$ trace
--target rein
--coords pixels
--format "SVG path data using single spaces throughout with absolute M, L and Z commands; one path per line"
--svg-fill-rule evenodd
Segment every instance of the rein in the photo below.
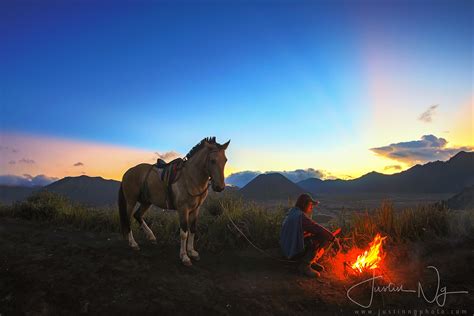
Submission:
M 210 181 L 204 190 L 200 193 L 196 194 L 193 194 L 189 192 L 189 188 L 186 176 L 185 178 L 186 186 L 186 192 L 189 196 L 194 197 L 200 197 L 205 194 L 208 190 L 208 189 L 211 184 Z

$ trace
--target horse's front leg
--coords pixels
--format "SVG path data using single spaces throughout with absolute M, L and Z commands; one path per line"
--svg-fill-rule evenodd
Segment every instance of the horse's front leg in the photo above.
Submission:
M 188 255 L 187 252 L 186 247 L 188 235 L 189 221 L 189 210 L 185 209 L 186 210 L 179 210 L 180 226 L 180 237 L 181 241 L 180 246 L 180 258 L 182 262 L 185 266 L 191 266 L 192 264 L 191 260 Z
M 199 208 L 196 209 L 189 214 L 189 224 L 190 224 L 189 228 L 189 233 L 187 241 L 187 253 L 190 258 L 194 260 L 199 261 L 200 259 L 199 254 L 194 248 L 194 239 L 196 231 L 197 225 L 197 220 L 199 213 Z

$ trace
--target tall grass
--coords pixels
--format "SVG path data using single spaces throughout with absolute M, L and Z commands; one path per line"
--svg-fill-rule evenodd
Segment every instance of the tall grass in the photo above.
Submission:
M 474 213 L 471 211 L 454 211 L 447 209 L 443 204 L 432 204 L 422 205 L 412 208 L 396 211 L 392 203 L 387 201 L 382 203 L 380 207 L 372 211 L 351 214 L 341 213 L 332 224 L 335 226 L 342 227 L 343 234 L 349 242 L 359 246 L 373 239 L 377 232 L 390 237 L 389 240 L 394 243 L 421 240 L 425 240 L 437 237 L 462 237 L 474 235 Z
M 94 231 L 115 232 L 119 231 L 119 219 L 118 212 L 111 208 L 93 208 L 73 203 L 65 197 L 51 192 L 44 191 L 33 195 L 23 202 L 17 202 L 10 206 L 4 205 L 0 208 L 0 216 L 16 217 L 31 220 L 48 222 L 54 225 L 71 225 L 77 228 L 85 230 Z
M 378 209 L 361 213 L 342 211 L 329 225 L 342 228 L 342 236 L 347 245 L 365 245 L 379 232 L 390 237 L 390 242 L 403 242 L 449 236 L 461 237 L 466 236 L 474 236 L 474 212 L 465 212 L 451 211 L 440 205 L 424 205 L 400 211 L 396 211 L 391 203 L 385 201 Z M 199 249 L 218 252 L 224 249 L 235 249 L 247 247 L 248 243 L 229 222 L 229 216 L 257 246 L 264 248 L 278 247 L 279 232 L 288 207 L 282 205 L 269 209 L 259 204 L 244 201 L 228 195 L 218 197 L 209 197 L 201 209 L 198 224 L 197 244 Z M 25 201 L 8 206 L 0 205 L 0 216 L 17 217 L 29 220 L 47 222 L 53 225 L 69 225 L 84 230 L 102 232 L 120 232 L 118 211 L 114 208 L 91 208 L 73 203 L 65 198 L 50 192 L 41 192 L 29 198 Z M 177 212 L 171 211 L 155 211 L 148 212 L 146 219 L 157 238 L 158 242 L 167 245 L 179 243 L 179 224 Z M 132 229 L 140 236 L 137 223 L 133 220 Z
M 198 224 L 199 238 L 199 244 L 210 250 L 217 251 L 225 248 L 242 248 L 248 246 L 248 242 L 244 238 L 230 223 L 229 217 L 233 220 L 244 234 L 258 246 L 264 248 L 277 247 L 280 228 L 285 215 L 285 208 L 281 206 L 274 207 L 277 209 L 270 210 L 259 204 L 248 202 L 230 197 L 223 198 L 211 198 L 204 206 L 204 210 L 203 215 Z M 220 216 L 213 216 L 214 213 L 209 211 L 221 207 Z

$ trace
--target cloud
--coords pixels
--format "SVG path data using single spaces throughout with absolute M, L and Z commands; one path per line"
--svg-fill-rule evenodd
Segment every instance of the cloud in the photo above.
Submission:
M 14 148 L 7 146 L 0 146 L 0 151 L 8 151 L 13 153 L 17 153 L 19 151 L 15 148 Z
M 83 166 L 84 166 L 84 163 L 80 162 L 76 162 L 78 163 L 73 164 L 74 167 Z
M 393 169 L 396 170 L 400 170 L 403 168 L 399 165 L 390 165 L 385 167 L 384 166 L 384 170 L 389 170 Z
M 370 150 L 379 155 L 396 161 L 409 164 L 420 163 L 437 160 L 446 160 L 448 159 L 460 151 L 470 151 L 474 149 L 474 147 L 465 146 L 459 147 L 453 147 L 447 148 L 447 140 L 443 138 L 439 138 L 433 135 L 425 135 L 419 140 L 396 143 L 391 144 L 387 146 L 372 148 Z
M 310 178 L 320 178 L 324 177 L 324 175 L 322 171 L 316 170 L 312 168 L 307 168 L 309 169 L 299 169 L 292 171 L 287 171 L 279 172 L 293 182 L 297 182 Z
M 432 105 L 424 112 L 418 117 L 419 120 L 425 122 L 425 123 L 429 123 L 432 122 L 432 119 L 436 112 L 436 108 L 437 109 L 439 105 Z
M 14 175 L 10 175 L 0 175 L 0 185 L 17 186 L 24 186 L 29 187 L 40 186 L 44 186 L 49 184 L 59 179 L 54 177 L 49 177 L 43 174 L 38 175 L 36 176 L 32 176 L 28 174 L 25 174 L 21 176 Z
M 155 158 L 153 158 L 153 161 L 156 161 L 157 159 L 161 159 L 167 162 L 169 162 L 172 160 L 181 156 L 180 154 L 174 151 L 171 151 L 162 153 L 158 152 L 155 152 Z
M 20 163 L 31 164 L 33 164 L 36 162 L 34 160 L 25 158 L 23 158 L 17 161 Z
M 11 160 L 10 162 L 9 160 L 9 164 L 13 165 L 17 163 L 16 162 L 15 160 Z
M 230 175 L 226 178 L 226 184 L 235 185 L 233 186 L 242 187 L 244 186 L 251 181 L 260 174 L 261 174 L 261 172 L 255 171 L 242 171 L 240 172 L 234 173 Z
M 322 171 L 313 169 L 312 167 L 307 169 L 297 169 L 293 171 L 268 171 L 264 173 L 280 173 L 291 181 L 295 183 L 309 178 L 322 178 L 326 175 Z M 263 172 L 257 171 L 242 171 L 229 175 L 226 179 L 226 183 L 232 185 L 240 187 L 244 186 L 251 181 Z

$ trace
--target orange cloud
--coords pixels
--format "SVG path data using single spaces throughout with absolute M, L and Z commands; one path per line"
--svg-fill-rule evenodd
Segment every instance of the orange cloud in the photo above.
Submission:
M 123 173 L 130 167 L 143 162 L 152 163 L 156 161 L 157 156 L 156 151 L 149 151 L 145 150 L 98 143 L 39 136 L 26 135 L 9 133 L 1 133 L 0 138 L 2 145 L 2 153 L 0 157 L 0 174 L 20 175 L 27 174 L 35 175 L 44 174 L 50 177 L 61 178 L 67 176 L 77 176 L 83 174 L 94 176 L 101 176 L 108 179 L 121 180 Z M 176 152 L 168 153 L 163 154 L 167 159 L 180 155 Z M 11 164 L 11 161 L 17 161 L 22 163 Z M 79 169 L 78 161 L 82 164 Z M 15 151 L 10 149 L 15 147 Z
M 460 151 L 472 151 L 474 148 L 470 146 L 454 147 L 447 147 L 447 140 L 443 138 L 439 138 L 433 135 L 424 135 L 418 140 L 395 143 L 385 146 L 373 148 L 369 149 L 378 155 L 397 161 L 408 164 L 421 163 L 438 160 L 447 160 Z

